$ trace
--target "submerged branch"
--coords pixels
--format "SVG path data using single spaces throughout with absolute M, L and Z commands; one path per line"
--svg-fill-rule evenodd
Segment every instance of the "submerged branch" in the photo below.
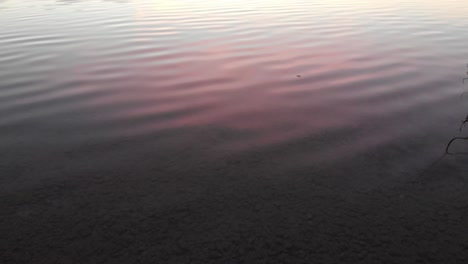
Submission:
M 468 140 L 468 137 L 456 137 L 452 139 L 451 139 L 448 144 L 447 144 L 445 153 L 448 154 L 456 154 L 454 153 L 450 153 L 449 150 L 450 147 L 453 142 L 457 140 Z
M 451 139 L 448 144 L 447 144 L 445 153 L 448 154 L 456 154 L 454 153 L 450 153 L 449 150 L 450 147 L 453 142 L 457 140 L 468 140 L 468 137 L 455 137 Z M 462 131 L 464 127 L 468 124 L 468 114 L 465 118 L 465 120 L 462 120 L 461 122 L 460 129 L 459 127 L 460 132 Z M 465 81 L 468 80 L 468 78 L 464 78 L 462 81 L 464 85 L 465 83 Z M 464 94 L 467 92 L 465 92 L 460 95 L 460 99 L 462 99 Z M 468 69 L 468 65 L 467 63 L 467 67 Z M 468 71 L 467 74 L 468 76 Z
M 462 120 L 461 122 L 460 129 L 459 127 L 460 133 L 464 127 L 465 127 L 468 122 L 468 114 L 465 119 L 466 120 Z

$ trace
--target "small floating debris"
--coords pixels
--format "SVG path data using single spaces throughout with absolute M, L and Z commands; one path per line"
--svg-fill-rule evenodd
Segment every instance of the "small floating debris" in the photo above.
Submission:
M 302 76 L 299 74 L 295 76 L 299 77 L 297 78 L 300 78 Z

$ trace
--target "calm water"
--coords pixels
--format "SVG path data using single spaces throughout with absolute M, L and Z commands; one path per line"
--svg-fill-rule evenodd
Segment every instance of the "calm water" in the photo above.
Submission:
M 370 237 L 365 244 L 353 243 L 351 247 L 372 248 L 375 237 L 388 236 L 389 243 L 374 254 L 379 258 L 386 250 L 398 252 L 405 241 L 415 239 L 410 249 L 420 241 L 453 242 L 435 263 L 451 262 L 442 256 L 455 257 L 467 249 L 465 231 L 442 232 L 465 226 L 453 219 L 447 206 L 465 202 L 464 177 L 467 162 L 459 157 L 448 157 L 434 165 L 451 137 L 459 135 L 459 122 L 466 116 L 468 99 L 460 100 L 468 59 L 468 2 L 464 0 L 357 1 L 345 0 L 237 0 L 158 0 L 116 1 L 74 0 L 0 0 L 0 221 L 6 243 L 0 249 L 9 255 L 2 263 L 56 263 L 89 263 L 87 256 L 100 257 L 105 262 L 120 251 L 143 257 L 149 252 L 159 252 L 157 263 L 186 263 L 172 258 L 186 251 L 171 251 L 172 242 L 198 252 L 200 263 L 205 263 L 217 235 L 225 256 L 239 247 L 221 244 L 241 233 L 240 245 L 278 249 L 266 245 L 272 241 L 285 242 L 285 237 L 304 238 L 304 242 L 293 244 L 304 252 L 318 248 L 310 238 L 315 237 L 325 243 L 324 251 L 335 247 L 330 237 L 348 241 L 346 235 Z M 424 181 L 434 189 L 386 195 L 384 191 L 404 182 Z M 424 246 L 425 253 L 405 256 L 414 260 L 431 256 L 431 246 Z M 381 224 L 386 221 L 397 223 L 387 236 Z M 400 204 L 400 200 L 413 193 L 415 198 Z M 462 150 L 468 146 L 458 141 L 454 148 Z M 330 224 L 304 235 L 321 223 Z M 432 177 L 419 176 L 426 168 Z M 337 252 L 348 252 L 339 245 Z M 339 256 L 329 251 L 326 256 Z
M 464 115 L 464 106 L 458 97 L 464 89 L 461 83 L 468 60 L 468 4 L 464 1 L 439 2 L 435 1 L 292 1 L 272 0 L 250 1 L 23 1 L 7 0 L 0 3 L 0 119 L 3 176 L 1 181 L 12 190 L 50 178 L 116 172 L 123 168 L 141 169 L 140 173 L 156 173 L 160 166 L 200 167 L 201 163 L 223 162 L 246 163 L 253 169 L 263 167 L 289 178 L 289 170 L 359 161 L 342 180 L 358 182 L 366 174 L 364 182 L 419 169 L 443 151 L 446 140 L 457 133 L 458 122 Z

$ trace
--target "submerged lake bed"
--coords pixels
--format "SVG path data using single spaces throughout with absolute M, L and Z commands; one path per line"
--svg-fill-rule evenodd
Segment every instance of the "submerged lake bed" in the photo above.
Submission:
M 212 0 L 194 1 L 6 0 L 0 1 L 0 191 L 0 263 L 466 263 L 468 256 L 468 208 L 467 141 L 456 141 L 450 148 L 459 155 L 443 155 L 451 137 L 464 137 L 468 131 L 458 129 L 468 113 L 468 99 L 463 97 L 468 58 L 468 3 L 464 1 L 374 1 L 356 0 L 316 1 L 294 0 L 222 1 Z

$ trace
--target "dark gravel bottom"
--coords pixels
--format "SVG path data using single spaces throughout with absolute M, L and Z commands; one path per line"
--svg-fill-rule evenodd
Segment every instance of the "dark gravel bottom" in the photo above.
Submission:
M 37 183 L 1 189 L 0 205 L 1 211 L 0 264 L 16 263 L 224 263 L 468 263 L 468 190 L 464 182 L 464 170 L 458 165 L 461 161 L 455 160 L 432 170 L 429 174 L 416 176 L 404 181 L 392 181 L 364 188 L 345 184 L 340 180 L 345 171 L 338 169 L 277 172 L 234 161 L 222 167 L 200 164 L 196 169 L 170 166 L 158 171 L 159 167 L 116 171 L 59 177 L 60 173 Z

